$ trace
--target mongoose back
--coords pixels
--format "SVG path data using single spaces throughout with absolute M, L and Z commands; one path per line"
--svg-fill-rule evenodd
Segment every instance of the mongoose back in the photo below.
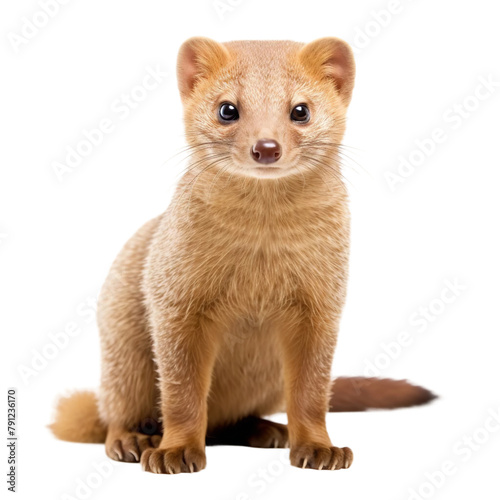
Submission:
M 195 472 L 206 467 L 205 444 L 231 444 L 262 447 L 290 447 L 291 465 L 326 470 L 348 468 L 354 459 L 350 448 L 332 446 L 325 424 L 326 412 L 400 407 L 423 403 L 433 398 L 431 392 L 403 381 L 343 377 L 331 383 L 330 372 L 346 290 L 349 247 L 349 216 L 346 190 L 342 180 L 340 156 L 346 113 L 354 85 L 355 65 L 349 45 L 336 38 L 323 38 L 308 44 L 285 41 L 244 41 L 220 43 L 204 38 L 191 38 L 182 45 L 178 58 L 178 84 L 183 105 L 189 156 L 188 167 L 167 210 L 138 230 L 119 254 L 99 295 L 98 316 L 102 353 L 102 378 L 99 393 L 81 392 L 60 400 L 52 430 L 61 439 L 85 442 L 104 442 L 107 455 L 116 461 L 141 462 L 144 470 L 157 473 Z M 276 424 L 261 417 L 285 409 L 289 425 Z

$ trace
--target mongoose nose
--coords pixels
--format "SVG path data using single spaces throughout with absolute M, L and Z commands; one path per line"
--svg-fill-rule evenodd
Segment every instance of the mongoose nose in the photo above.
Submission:
M 278 142 L 272 139 L 260 139 L 252 146 L 251 150 L 251 154 L 254 160 L 260 163 L 264 164 L 268 164 L 273 163 L 279 160 L 282 154 L 281 146 Z

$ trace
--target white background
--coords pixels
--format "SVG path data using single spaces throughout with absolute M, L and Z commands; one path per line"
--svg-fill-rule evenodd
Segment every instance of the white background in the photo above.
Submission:
M 499 497 L 499 424 L 487 416 L 499 412 L 499 305 L 500 121 L 499 12 L 493 1 L 401 0 L 397 8 L 388 0 L 359 1 L 221 0 L 219 13 L 211 0 L 188 1 L 71 0 L 21 44 L 23 26 L 42 9 L 35 0 L 2 2 L 1 36 L 0 258 L 4 387 L 18 387 L 18 499 L 115 498 L 203 498 L 225 500 L 298 498 L 387 499 Z M 98 334 L 93 311 L 95 298 L 111 263 L 121 246 L 143 223 L 165 209 L 184 165 L 171 157 L 184 145 L 181 111 L 174 75 L 177 48 L 188 36 L 206 35 L 221 41 L 236 39 L 290 39 L 308 42 L 321 36 L 340 36 L 356 47 L 357 78 L 345 143 L 354 149 L 343 170 L 349 182 L 353 223 L 350 287 L 333 374 L 362 374 L 371 362 L 384 377 L 405 378 L 430 388 L 442 397 L 428 407 L 388 412 L 329 415 L 328 426 L 334 443 L 354 449 L 355 461 L 351 470 L 336 472 L 301 470 L 287 466 L 286 451 L 227 447 L 209 448 L 207 469 L 195 475 L 159 476 L 142 472 L 139 465 L 115 463 L 108 477 L 96 476 L 92 462 L 106 461 L 103 446 L 64 443 L 54 439 L 47 429 L 57 395 L 69 389 L 97 387 L 99 376 Z M 52 163 L 64 161 L 67 147 L 75 147 L 105 117 L 115 126 L 75 169 L 58 180 Z M 80 333 L 28 378 L 20 376 L 19 367 L 29 367 L 51 342 L 49 335 L 59 332 L 75 322 Z M 438 127 L 446 137 L 391 191 L 386 172 L 396 173 L 402 157 L 420 160 L 416 142 L 429 140 Z M 136 88 L 151 67 L 168 73 L 157 88 L 142 94 Z M 449 305 L 439 301 L 448 278 L 463 288 Z M 115 102 L 133 91 L 143 99 L 129 114 Z M 481 102 L 473 97 L 482 77 L 498 83 L 488 94 L 480 88 Z M 416 322 L 420 306 L 437 310 L 430 321 Z M 412 343 L 399 349 L 393 343 L 405 331 Z M 469 116 L 456 119 L 464 100 Z M 76 487 L 90 480 L 90 490 Z M 448 475 L 439 474 L 444 462 Z

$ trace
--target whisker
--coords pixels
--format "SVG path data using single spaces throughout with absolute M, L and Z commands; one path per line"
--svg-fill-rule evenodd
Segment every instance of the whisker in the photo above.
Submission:
M 321 150 L 334 150 L 336 156 L 345 161 L 342 164 L 347 167 L 357 174 L 360 175 L 365 174 L 372 177 L 368 171 L 357 161 L 350 155 L 351 151 L 348 153 L 344 150 L 349 147 L 343 144 L 326 141 L 319 140 L 315 141 L 308 141 L 301 144 L 296 148 L 300 150 L 307 149 L 308 151 Z M 358 171 L 356 167 L 360 168 L 362 172 Z M 349 149 L 355 149 L 354 147 Z
M 215 150 L 223 148 L 227 148 L 228 144 L 224 141 L 205 141 L 207 142 L 202 142 L 188 145 L 182 148 L 177 152 L 162 163 L 162 168 L 171 161 L 180 155 L 186 154 L 186 156 L 180 159 L 175 165 L 176 166 L 180 163 L 184 161 L 188 160 L 199 152 L 200 152 L 212 149 Z M 181 176 L 183 173 L 181 171 Z
M 302 158 L 308 160 L 317 166 L 320 166 L 328 170 L 335 178 L 339 183 L 347 182 L 350 183 L 342 174 L 339 170 L 338 172 L 331 163 L 328 163 L 324 160 L 315 156 L 302 155 Z

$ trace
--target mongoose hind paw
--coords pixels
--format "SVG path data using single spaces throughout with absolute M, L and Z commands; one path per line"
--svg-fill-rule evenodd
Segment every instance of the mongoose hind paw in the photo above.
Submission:
M 135 463 L 139 462 L 142 455 L 146 450 L 155 448 L 159 446 L 162 436 L 156 435 L 151 436 L 133 432 L 124 433 L 124 434 L 117 439 L 112 440 L 110 444 L 106 446 L 106 454 L 112 459 L 118 461 Z

